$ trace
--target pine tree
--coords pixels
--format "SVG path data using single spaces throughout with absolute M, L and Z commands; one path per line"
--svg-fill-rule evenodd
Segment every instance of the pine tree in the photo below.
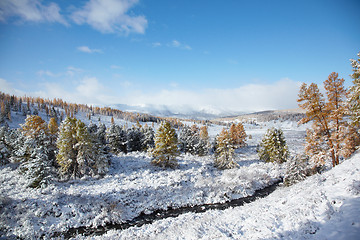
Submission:
M 111 152 L 114 152 L 112 153 L 117 154 L 121 152 L 127 153 L 127 135 L 125 131 L 119 126 L 115 124 L 113 124 L 107 129 L 106 136 L 107 141 Z
M 287 163 L 286 173 L 284 177 L 284 185 L 289 186 L 305 179 L 308 174 L 309 165 L 308 161 L 309 157 L 305 155 L 299 155 L 292 157 L 290 157 Z
M 4 165 L 10 162 L 11 151 L 9 148 L 8 141 L 7 143 L 9 136 L 9 130 L 7 126 L 4 126 L 0 128 L 0 165 Z
M 299 122 L 302 123 L 313 122 L 312 129 L 307 129 L 305 152 L 309 155 L 316 166 L 324 165 L 327 161 L 327 159 L 331 159 L 333 167 L 340 163 L 339 162 L 340 158 L 347 157 L 352 153 L 358 137 L 356 131 L 352 130 L 345 118 L 347 110 L 346 105 L 347 92 L 343 85 L 345 79 L 339 79 L 338 74 L 333 72 L 329 75 L 328 79 L 324 81 L 324 85 L 328 102 L 320 92 L 316 84 L 312 83 L 309 87 L 305 84 L 303 84 L 300 90 L 298 102 L 300 107 L 306 110 L 306 116 Z
M 186 153 L 190 153 L 194 151 L 194 138 L 192 130 L 186 124 L 181 130 L 179 134 L 179 140 L 178 138 L 180 151 Z
M 51 118 L 48 125 L 49 133 L 52 146 L 53 145 L 55 145 L 58 133 L 59 128 L 57 122 L 55 118 Z
M 155 148 L 152 153 L 154 159 L 152 161 L 153 164 L 163 167 L 169 167 L 173 168 L 177 166 L 177 162 L 176 158 L 179 154 L 177 146 L 178 141 L 175 130 L 171 126 L 169 122 L 162 122 L 159 127 L 156 134 L 155 141 Z
M 220 169 L 226 169 L 233 168 L 238 166 L 236 162 L 234 160 L 234 150 L 235 148 L 233 144 L 233 140 L 230 133 L 224 127 L 221 132 L 216 139 L 216 148 L 214 166 Z
M 354 124 L 358 129 L 360 125 L 360 52 L 357 54 L 358 58 L 357 60 L 351 59 L 351 63 L 353 70 L 353 74 L 350 75 L 353 80 L 353 86 L 350 87 L 349 105 L 351 117 Z
M 59 164 L 62 176 L 66 178 L 78 178 L 87 175 L 94 176 L 99 174 L 103 174 L 107 171 L 109 163 L 107 157 L 102 150 L 101 146 L 97 140 L 95 135 L 91 134 L 89 130 L 83 122 L 74 118 L 67 117 L 61 125 L 57 142 L 57 144 L 59 151 L 56 157 L 58 165 Z
M 60 171 L 64 177 L 68 177 L 76 178 L 81 176 L 79 168 L 79 165 L 77 161 L 77 152 L 75 146 L 77 144 L 76 133 L 76 119 L 74 118 L 66 117 L 64 121 L 61 124 L 59 128 L 59 135 L 57 141 L 58 155 L 57 153 L 56 158 L 57 162 L 60 167 Z
M 27 186 L 33 188 L 45 187 L 52 181 L 55 175 L 53 166 L 52 161 L 48 158 L 49 154 L 48 149 L 44 146 L 35 144 L 33 149 L 31 150 L 31 154 L 28 159 L 21 164 L 19 168 L 20 173 L 24 175 L 28 181 Z M 33 141 L 32 139 L 28 138 L 28 140 Z M 26 144 L 29 144 L 27 140 Z
M 242 123 L 235 124 L 233 123 L 230 128 L 229 132 L 232 139 L 233 145 L 236 147 L 241 147 L 245 146 L 245 141 L 247 136 Z
M 266 162 L 273 162 L 282 163 L 286 161 L 289 155 L 288 149 L 283 133 L 281 129 L 277 129 L 273 128 L 272 129 L 268 129 L 258 147 L 258 154 L 260 159 L 265 161 Z
M 200 128 L 199 137 L 199 142 L 196 148 L 197 150 L 197 154 L 200 156 L 204 156 L 208 154 L 209 152 L 210 145 L 209 141 L 209 137 L 208 133 L 207 126 L 204 126 Z
M 155 135 L 154 130 L 150 127 L 148 127 L 145 123 L 145 126 L 141 128 L 141 129 L 143 136 L 141 146 L 142 144 L 142 149 L 143 151 L 147 151 L 154 148 L 155 144 L 154 139 Z
M 142 150 L 143 134 L 140 129 L 141 128 L 137 127 L 133 126 L 132 128 L 128 129 L 127 134 L 127 151 L 129 152 L 136 151 L 140 151 Z

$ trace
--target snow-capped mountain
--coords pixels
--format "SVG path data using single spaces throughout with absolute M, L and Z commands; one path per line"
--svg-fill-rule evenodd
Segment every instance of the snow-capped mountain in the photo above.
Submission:
M 219 118 L 220 117 L 225 117 L 236 116 L 246 113 L 243 111 L 233 111 L 228 109 L 218 108 L 211 106 L 200 106 L 178 105 L 171 105 L 173 106 L 165 105 L 161 105 L 147 104 L 135 105 L 117 104 L 110 107 L 129 112 L 136 112 L 145 113 L 156 116 L 165 117 L 174 117 L 186 119 L 195 119 L 199 120 Z

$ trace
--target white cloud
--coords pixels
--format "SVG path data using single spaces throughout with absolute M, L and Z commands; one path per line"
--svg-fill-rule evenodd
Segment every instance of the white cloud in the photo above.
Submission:
M 156 105 L 179 106 L 187 106 L 195 110 L 207 108 L 210 106 L 215 109 L 219 109 L 233 111 L 257 111 L 275 109 L 297 108 L 297 104 L 296 99 L 301 83 L 288 79 L 283 79 L 279 81 L 271 84 L 249 84 L 241 86 L 237 88 L 211 89 L 206 89 L 198 91 L 184 90 L 172 89 L 174 90 L 163 90 L 150 94 L 130 94 L 123 99 L 124 103 L 132 105 L 151 104 Z
M 0 91 L 7 94 L 16 95 L 24 95 L 24 92 L 14 88 L 11 83 L 10 83 L 4 79 L 0 78 Z
M 102 53 L 102 50 L 98 49 L 92 49 L 87 46 L 79 46 L 77 49 L 82 52 L 89 53 Z
M 62 74 L 56 74 L 48 70 L 40 70 L 36 73 L 41 77 L 45 76 L 52 77 L 57 77 L 61 75 Z
M 173 40 L 171 44 L 173 47 L 180 47 L 181 45 L 179 41 L 175 40 Z
M 192 50 L 192 49 L 189 45 L 185 44 L 182 43 L 176 40 L 173 40 L 172 42 L 167 45 L 167 46 L 177 48 L 188 50 Z
M 103 33 L 122 33 L 126 35 L 130 33 L 137 33 L 144 34 L 147 26 L 147 19 L 143 16 L 133 16 L 127 13 L 135 4 L 137 4 L 138 0 L 91 0 L 86 3 L 84 7 L 74 12 L 71 17 L 78 25 L 84 24 L 88 24 L 97 30 Z
M 80 81 L 74 82 L 69 81 L 65 84 L 50 82 L 43 82 L 41 86 L 41 91 L 34 93 L 21 91 L 14 88 L 12 84 L 0 78 L 0 87 L 1 91 L 11 94 L 21 95 L 40 96 L 46 98 L 61 98 L 66 101 L 78 103 L 102 105 L 124 104 L 133 105 L 158 105 L 170 107 L 169 109 L 185 111 L 199 111 L 204 109 L 221 112 L 248 112 L 266 110 L 297 108 L 297 95 L 302 83 L 285 78 L 273 83 L 267 84 L 255 83 L 257 84 L 248 84 L 235 88 L 219 88 L 196 90 L 182 90 L 174 83 L 169 85 L 169 88 L 149 93 L 145 93 L 138 89 L 133 88 L 133 84 L 128 81 L 118 81 L 118 86 L 107 87 L 95 77 L 84 77 Z
M 67 69 L 66 74 L 67 75 L 71 77 L 72 77 L 77 74 L 82 72 L 85 70 L 71 66 L 70 65 Z
M 163 45 L 159 42 L 155 42 L 153 43 L 152 44 L 153 47 L 159 47 Z
M 37 22 L 57 22 L 66 25 L 68 25 L 67 21 L 64 18 L 60 13 L 60 8 L 57 4 L 52 2 L 47 5 L 43 5 L 40 0 L 0 0 L 0 21 L 5 22 L 9 18 L 14 16 L 18 18 L 22 21 Z
M 110 68 L 113 69 L 122 69 L 122 67 L 118 65 L 111 65 Z

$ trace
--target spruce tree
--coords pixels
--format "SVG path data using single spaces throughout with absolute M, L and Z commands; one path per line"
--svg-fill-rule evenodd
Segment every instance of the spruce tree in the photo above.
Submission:
M 218 137 L 217 135 L 216 142 L 215 160 L 214 163 L 215 167 L 219 168 L 220 169 L 226 169 L 233 168 L 238 166 L 236 162 L 234 160 L 234 150 L 235 146 L 233 145 L 233 141 L 231 136 L 229 132 L 224 127 Z
M 115 154 L 117 154 L 121 152 L 127 153 L 127 135 L 125 131 L 119 126 L 115 124 L 112 124 L 107 130 L 106 135 L 107 143 L 111 152 Z
M 61 125 L 57 144 L 59 151 L 56 157 L 58 164 L 59 164 L 62 176 L 66 178 L 78 178 L 86 175 L 95 176 L 93 175 L 103 174 L 107 171 L 109 164 L 107 157 L 102 150 L 98 140 L 97 140 L 95 135 L 91 134 L 85 124 L 81 121 L 74 118 L 67 117 Z
M 207 126 L 204 126 L 200 128 L 198 136 L 199 136 L 199 140 L 197 145 L 196 147 L 196 151 L 199 156 L 204 156 L 208 154 L 209 152 L 210 145 L 209 141 L 209 137 L 208 133 Z
M 155 139 L 155 147 L 152 153 L 153 158 L 152 163 L 161 167 L 169 167 L 173 168 L 177 166 L 177 162 L 176 158 L 179 154 L 177 146 L 178 142 L 177 137 L 175 130 L 171 126 L 169 122 L 163 121 L 157 131 Z
M 186 124 L 181 130 L 179 134 L 179 140 L 178 138 L 179 144 L 179 148 L 181 152 L 188 153 L 193 152 L 194 146 L 193 141 L 194 143 L 194 138 L 192 130 Z
M 145 126 L 141 128 L 142 134 L 143 132 L 142 145 L 142 149 L 143 151 L 147 151 L 154 148 L 155 144 L 154 140 L 155 136 L 154 130 L 146 125 Z
M 357 60 L 353 59 L 351 59 L 351 63 L 353 70 L 353 74 L 350 75 L 353 80 L 353 86 L 350 87 L 349 106 L 350 110 L 351 118 L 355 126 L 358 128 L 360 127 L 360 52 L 357 54 L 358 58 Z
M 308 173 L 309 166 L 308 162 L 309 158 L 307 155 L 297 155 L 288 159 L 286 171 L 284 178 L 284 185 L 289 186 L 305 179 Z
M 258 147 L 258 154 L 260 159 L 265 161 L 266 162 L 273 162 L 282 163 L 286 161 L 289 156 L 288 148 L 284 137 L 283 132 L 281 129 L 271 128 L 273 129 L 268 129 Z
M 10 162 L 11 150 L 8 143 L 9 135 L 9 131 L 8 127 L 4 126 L 2 127 L 0 127 L 0 165 L 4 165 Z
M 56 158 L 57 162 L 60 167 L 60 171 L 62 175 L 66 178 L 76 178 L 81 176 L 79 168 L 79 165 L 77 161 L 77 152 L 75 146 L 77 144 L 76 133 L 76 119 L 74 118 L 66 117 L 64 121 L 61 124 L 59 128 L 59 133 L 57 141 L 58 155 L 57 153 Z

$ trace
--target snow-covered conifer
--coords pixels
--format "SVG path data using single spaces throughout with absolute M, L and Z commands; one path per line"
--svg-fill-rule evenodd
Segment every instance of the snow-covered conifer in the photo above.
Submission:
M 123 129 L 119 126 L 115 124 L 111 124 L 111 126 L 107 129 L 106 136 L 107 142 L 111 152 L 117 154 L 121 152 L 127 152 L 127 135 L 124 129 Z
M 127 134 L 127 151 L 129 152 L 136 151 L 140 151 L 142 150 L 143 134 L 139 127 L 135 127 L 133 126 L 132 128 L 128 129 Z
M 155 148 L 152 153 L 154 158 L 152 161 L 153 164 L 163 167 L 172 167 L 172 168 L 177 166 L 177 162 L 176 158 L 179 154 L 179 151 L 177 147 L 178 142 L 177 137 L 175 130 L 171 126 L 169 122 L 163 121 L 157 131 L 155 139 Z
M 223 128 L 220 134 L 217 136 L 216 141 L 216 148 L 214 166 L 220 169 L 226 169 L 233 168 L 237 166 L 237 164 L 234 160 L 234 147 L 232 138 L 229 132 L 224 128 Z
M 11 155 L 11 151 L 9 148 L 9 146 L 7 140 L 9 137 L 9 131 L 8 127 L 4 126 L 0 128 L 0 165 L 4 165 L 4 164 L 8 163 Z
M 59 164 L 62 176 L 66 178 L 76 178 L 81 177 L 84 175 L 90 175 L 92 176 L 105 173 L 108 167 L 108 161 L 106 157 L 103 153 L 97 141 L 95 140 L 93 135 L 89 133 L 89 131 L 84 123 L 74 118 L 67 117 L 60 126 L 59 136 L 57 142 L 57 144 L 59 151 L 56 157 L 58 164 Z
M 350 87 L 349 104 L 350 112 L 353 123 L 359 127 L 360 123 L 360 52 L 357 54 L 358 58 L 357 60 L 353 59 L 350 59 L 353 70 L 353 74 L 351 74 L 351 78 L 353 79 L 353 86 Z
M 309 158 L 308 156 L 303 154 L 304 155 L 297 155 L 288 159 L 287 164 L 286 173 L 284 177 L 284 184 L 288 186 L 292 185 L 305 179 L 309 172 L 309 164 L 308 162 Z
M 40 187 L 44 187 L 54 179 L 55 175 L 52 161 L 48 158 L 49 154 L 48 150 L 45 146 L 34 144 L 32 149 L 27 147 L 28 150 L 31 149 L 30 154 L 22 164 L 20 165 L 19 170 L 26 178 L 28 181 L 28 187 L 36 188 Z M 30 141 L 35 141 L 27 136 L 27 141 L 24 143 L 31 145 Z M 47 138 L 47 136 L 37 136 L 39 137 L 43 137 Z
M 153 149 L 155 145 L 154 138 L 155 138 L 155 134 L 154 130 L 150 127 L 146 125 L 145 126 L 141 128 L 142 134 L 143 132 L 142 145 L 142 150 L 146 151 L 150 149 Z
M 181 130 L 179 134 L 179 145 L 180 151 L 184 152 L 185 153 L 190 153 L 194 154 L 195 151 L 196 139 L 197 141 L 196 136 L 192 130 L 191 129 L 191 128 L 186 125 L 181 129 Z
M 259 145 L 258 150 L 258 154 L 260 159 L 265 161 L 268 162 L 273 162 L 282 163 L 286 161 L 289 155 L 288 148 L 284 137 L 283 132 L 281 129 L 271 128 L 273 129 L 268 129 L 262 140 Z

